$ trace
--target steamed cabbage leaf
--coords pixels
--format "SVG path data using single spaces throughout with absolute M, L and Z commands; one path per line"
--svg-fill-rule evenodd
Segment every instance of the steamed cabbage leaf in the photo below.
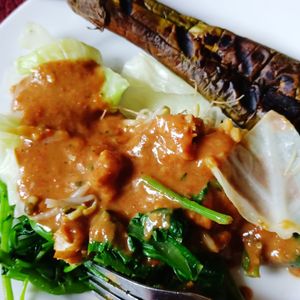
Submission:
M 273 111 L 269 111 L 253 129 L 246 134 L 241 143 L 237 145 L 231 153 L 226 162 L 219 168 L 215 163 L 210 166 L 214 175 L 224 190 L 228 197 L 233 203 L 243 217 L 251 223 L 258 225 L 269 231 L 275 232 L 282 238 L 287 238 L 291 237 L 293 233 L 300 233 L 300 136 L 292 124 L 286 118 Z
M 32 51 L 43 46 L 53 43 L 55 39 L 45 28 L 38 24 L 33 22 L 29 22 L 22 31 L 21 34 L 19 41 L 22 49 L 27 49 L 28 51 Z
M 120 104 L 121 106 L 130 110 L 137 111 L 144 109 L 148 109 L 152 111 L 157 111 L 164 106 L 168 106 L 173 114 L 185 112 L 200 117 L 213 126 L 217 125 L 225 118 L 220 108 L 211 106 L 213 105 L 204 98 L 192 87 L 164 66 L 148 55 L 140 53 L 125 64 L 122 71 L 122 76 L 126 78 L 130 84 L 129 88 L 125 92 Z
M 52 38 L 41 26 L 34 24 L 29 24 L 26 29 L 25 33 L 23 33 L 22 43 L 26 48 L 30 48 L 31 52 L 23 56 L 19 57 L 16 61 L 16 68 L 19 74 L 24 75 L 28 75 L 41 65 L 52 61 L 69 60 L 94 60 L 97 64 L 102 65 L 102 59 L 100 51 L 93 47 L 75 39 L 66 38 L 57 40 Z M 125 79 L 117 73 L 107 67 L 103 67 L 103 69 L 105 80 L 104 84 L 100 92 L 103 97 L 103 100 L 112 106 L 117 106 L 119 103 L 124 92 L 129 85 L 126 79 Z M 30 42 L 37 45 L 37 48 L 33 49 L 28 46 Z
M 70 60 L 87 59 L 93 60 L 100 65 L 102 61 L 100 53 L 97 49 L 77 40 L 73 39 L 60 39 L 62 40 L 57 40 L 51 43 L 33 50 L 32 52 L 26 55 L 20 57 L 16 60 L 16 64 L 18 72 L 25 75 L 29 74 L 40 65 L 49 62 L 53 61 L 66 60 L 66 59 Z
M 112 69 L 105 67 L 104 68 L 105 82 L 102 88 L 101 92 L 106 102 L 112 105 L 113 106 L 117 106 L 119 103 L 125 90 L 128 88 L 129 84 L 127 80 L 117 73 L 112 70 Z

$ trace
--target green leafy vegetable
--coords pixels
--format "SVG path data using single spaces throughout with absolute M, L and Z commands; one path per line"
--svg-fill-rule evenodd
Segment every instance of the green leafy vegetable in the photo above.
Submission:
M 291 268 L 300 268 L 300 256 L 298 256 L 291 264 Z
M 209 188 L 209 182 L 198 194 L 194 195 L 192 195 L 191 200 L 195 201 L 196 202 L 201 203 L 204 199 L 208 192 Z
M 53 243 L 53 236 L 52 232 L 45 229 L 40 225 L 33 220 L 30 220 L 29 218 L 29 223 L 34 232 L 46 240 L 51 243 Z
M 50 233 L 46 231 L 40 226 L 24 215 L 14 220 L 14 224 L 11 228 L 8 234 L 9 242 L 9 251 L 0 250 L 0 262 L 3 267 L 3 271 L 6 277 L 23 281 L 27 280 L 38 288 L 52 294 L 58 294 L 81 293 L 90 289 L 85 279 L 85 271 L 79 267 L 69 272 L 64 271 L 68 264 L 62 261 L 56 260 L 54 256 L 53 241 Z
M 152 236 L 148 239 L 145 235 L 145 228 L 148 219 L 152 214 L 144 214 L 146 215 L 139 214 L 134 218 L 131 221 L 129 225 L 128 234 L 133 237 L 141 243 L 144 255 L 149 258 L 156 259 L 172 267 L 179 279 L 187 281 L 189 280 L 196 281 L 202 269 L 202 265 L 198 259 L 184 246 L 182 244 L 182 226 L 172 215 L 170 221 L 170 225 L 167 229 L 161 228 L 153 228 Z M 166 210 L 159 210 L 160 214 L 171 214 L 170 210 L 164 209 Z
M 213 299 L 243 300 L 244 300 L 244 297 L 239 289 L 235 283 L 229 271 L 227 266 L 219 255 L 213 254 L 202 254 L 202 259 L 204 263 L 203 269 L 196 284 L 201 291 Z
M 7 189 L 6 185 L 2 182 L 0 182 L 0 202 L 1 200 L 0 207 L 0 221 L 1 243 L 1 250 L 7 252 L 10 250 L 9 241 L 10 232 L 12 227 L 13 215 L 14 207 L 9 205 L 7 190 Z
M 28 286 L 29 281 L 27 278 L 24 282 L 21 295 L 20 298 L 20 300 L 25 300 L 26 291 Z
M 98 242 L 94 242 L 89 245 L 88 250 L 89 254 L 94 254 L 92 261 L 101 265 L 105 267 L 109 267 L 118 272 L 129 277 L 144 279 L 148 277 L 150 272 L 150 268 L 148 268 L 143 264 L 136 258 L 125 253 L 112 245 L 111 243 L 107 242 L 100 243 Z M 84 265 L 88 268 L 91 264 L 91 261 L 87 261 Z
M 172 200 L 177 202 L 184 208 L 195 212 L 198 213 L 219 224 L 225 224 L 223 225 L 230 224 L 232 221 L 232 217 L 224 214 L 219 213 L 192 201 L 189 199 L 180 195 L 164 186 L 159 182 L 152 178 L 148 176 L 143 176 L 142 179 L 146 184 L 150 186 L 154 189 L 159 192 L 166 197 Z
M 243 252 L 242 261 L 242 267 L 246 275 L 250 277 L 254 277 L 255 278 L 260 277 L 260 266 L 259 264 L 255 264 L 251 261 L 250 257 L 246 251 Z
M 13 215 L 14 207 L 9 205 L 7 190 L 6 185 L 2 182 L 0 182 L 0 227 L 1 241 L 0 248 L 2 253 L 8 253 L 10 249 L 9 241 L 10 233 L 12 227 Z M 13 300 L 13 293 L 10 278 L 5 274 L 5 270 L 2 269 L 2 279 L 5 296 L 6 300 Z

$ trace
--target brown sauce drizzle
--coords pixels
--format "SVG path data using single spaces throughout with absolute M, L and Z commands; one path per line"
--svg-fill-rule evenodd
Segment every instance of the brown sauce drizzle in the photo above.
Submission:
M 73 263 L 80 260 L 85 251 L 88 241 L 113 241 L 120 245 L 124 244 L 126 233 L 115 220 L 115 216 L 125 223 L 138 212 L 144 213 L 159 208 L 177 208 L 178 204 L 167 199 L 143 184 L 140 179 L 142 175 L 152 176 L 176 192 L 189 197 L 200 192 L 212 178 L 212 174 L 205 164 L 205 158 L 212 158 L 221 163 L 235 144 L 230 137 L 221 131 L 216 130 L 206 133 L 202 121 L 190 115 L 165 115 L 131 126 L 126 125 L 123 115 L 116 113 L 108 113 L 103 117 L 107 106 L 101 97 L 101 88 L 103 84 L 103 71 L 97 64 L 91 61 L 61 61 L 43 64 L 29 76 L 13 87 L 14 100 L 14 109 L 22 112 L 22 141 L 16 152 L 21 172 L 19 187 L 21 197 L 25 202 L 31 198 L 38 199 L 37 204 L 32 213 L 37 216 L 49 212 L 45 200 L 51 198 L 59 202 L 67 198 L 83 184 L 90 183 L 88 193 L 97 196 L 97 208 L 88 216 L 82 215 L 74 220 L 70 220 L 61 213 L 39 221 L 56 232 L 56 257 Z M 234 223 L 227 227 L 217 225 L 201 216 L 189 212 L 185 213 L 198 229 L 205 230 L 213 240 L 213 245 L 216 252 L 222 251 L 232 241 L 232 235 L 240 236 L 240 226 L 244 222 L 222 191 L 209 191 L 203 205 L 234 216 Z M 255 257 L 258 242 L 263 244 L 263 256 L 266 261 L 272 263 L 290 263 L 295 257 L 295 249 L 300 252 L 300 246 L 293 241 L 286 242 L 281 240 L 273 234 L 265 232 L 246 224 L 242 231 L 243 240 L 249 255 Z M 154 219 L 155 226 L 164 226 L 162 220 Z
M 257 266 L 258 268 L 261 263 L 265 263 L 275 265 L 291 266 L 295 263 L 300 254 L 300 242 L 298 238 L 282 239 L 275 233 L 269 232 L 246 222 L 242 229 L 242 238 L 244 245 L 246 251 L 250 259 L 250 268 L 254 270 Z M 298 273 L 295 268 L 295 274 Z

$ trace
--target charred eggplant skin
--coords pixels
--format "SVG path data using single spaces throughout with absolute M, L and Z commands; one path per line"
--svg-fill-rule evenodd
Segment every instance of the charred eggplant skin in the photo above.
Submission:
M 154 0 L 67 0 L 74 11 L 94 24 L 97 28 L 102 29 L 106 28 L 120 35 L 145 50 L 189 83 L 197 88 L 202 95 L 215 104 L 221 107 L 225 114 L 242 127 L 251 127 L 267 111 L 272 109 L 286 116 L 300 132 L 300 62 L 286 56 L 260 44 L 221 28 L 211 26 L 192 17 L 185 16 L 166 6 Z

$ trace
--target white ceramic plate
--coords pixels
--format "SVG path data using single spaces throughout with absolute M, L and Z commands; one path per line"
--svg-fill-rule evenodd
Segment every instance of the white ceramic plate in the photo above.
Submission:
M 11 103 L 7 85 L 6 74 L 11 67 L 15 59 L 20 54 L 19 37 L 22 30 L 28 22 L 36 22 L 47 28 L 54 37 L 74 37 L 99 48 L 102 52 L 105 64 L 119 70 L 126 60 L 138 53 L 139 49 L 118 36 L 106 31 L 102 33 L 88 29 L 91 25 L 73 13 L 69 8 L 64 0 L 28 0 L 0 25 L 0 113 L 9 112 Z M 164 2 L 185 13 L 192 15 L 212 24 L 221 26 L 274 48 L 300 60 L 300 43 L 299 38 L 300 20 L 299 16 L 300 6 L 300 1 L 296 0 L 270 0 L 253 0 L 249 1 L 233 0 L 220 1 L 202 0 L 164 0 Z M 254 293 L 254 300 L 300 300 L 300 279 L 293 277 L 284 269 L 277 269 L 263 268 L 260 279 L 254 279 L 244 278 L 241 271 L 236 271 L 235 276 L 240 283 L 251 288 Z M 25 299 L 36 300 L 71 299 L 75 300 L 84 299 L 94 300 L 93 294 L 78 295 L 63 297 L 57 297 L 44 294 L 30 290 Z M 22 285 L 16 283 L 14 287 L 17 300 Z M 3 298 L 0 286 L 0 298 Z

